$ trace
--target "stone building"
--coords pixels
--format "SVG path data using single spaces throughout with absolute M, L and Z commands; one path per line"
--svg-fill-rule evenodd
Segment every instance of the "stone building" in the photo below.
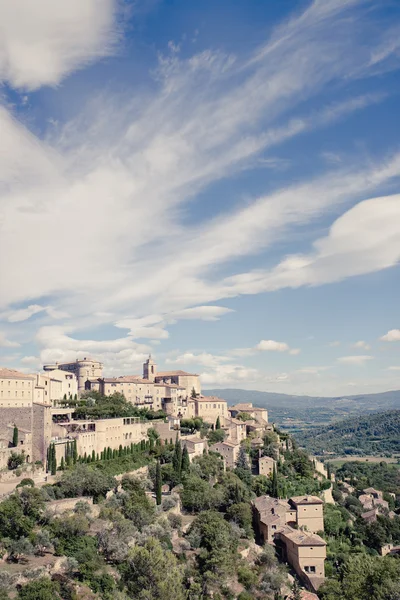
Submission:
M 293 497 L 288 500 L 273 498 L 269 496 L 262 496 L 252 501 L 255 528 L 260 541 L 275 544 L 283 559 L 290 563 L 299 577 L 303 579 L 315 592 L 324 580 L 324 563 L 326 556 L 326 542 L 315 531 L 324 531 L 323 514 L 323 501 L 313 496 L 305 496 Z
M 0 373 L 0 437 L 3 441 L 3 447 L 10 438 L 10 431 L 16 425 L 21 432 L 21 439 L 25 440 L 23 449 L 28 462 L 42 460 L 51 438 L 51 404 L 45 400 L 41 388 L 36 385 L 36 376 L 23 373 L 15 370 L 1 368 Z
M 240 444 L 234 443 L 227 441 L 219 442 L 211 446 L 211 450 L 219 453 L 223 458 L 227 467 L 234 468 L 236 464 L 239 454 Z
M 59 371 L 57 370 L 66 371 L 75 375 L 77 379 L 78 388 L 78 392 L 82 392 L 86 390 L 86 381 L 94 381 L 102 377 L 103 364 L 90 358 L 84 358 L 68 363 L 57 363 L 44 365 L 43 368 L 45 372 Z
M 202 456 L 204 452 L 208 450 L 208 444 L 206 439 L 201 437 L 197 435 L 190 435 L 188 436 L 181 437 L 181 444 L 182 448 L 186 447 L 188 451 L 190 462 L 197 456 Z
M 304 581 L 309 584 L 313 591 L 317 591 L 324 581 L 325 577 L 324 564 L 326 557 L 326 542 L 318 535 L 294 529 L 290 527 L 285 527 L 277 533 L 277 546 L 282 552 L 282 558 L 288 562 L 294 569 L 299 577 Z
M 276 467 L 276 461 L 272 458 L 268 456 L 263 456 L 258 458 L 258 470 L 260 475 L 270 476 L 273 474 L 274 466 Z

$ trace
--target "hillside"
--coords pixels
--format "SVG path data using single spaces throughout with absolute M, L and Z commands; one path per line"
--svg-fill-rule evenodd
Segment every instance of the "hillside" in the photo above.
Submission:
M 204 390 L 204 394 L 210 395 L 214 394 L 226 399 L 230 405 L 239 402 L 251 402 L 255 405 L 267 408 L 269 412 L 270 421 L 278 423 L 281 428 L 290 429 L 293 433 L 303 430 L 317 427 L 350 417 L 396 409 L 400 409 L 400 389 L 381 393 L 335 397 L 319 397 L 291 395 L 240 389 L 214 389 L 210 390 Z
M 400 410 L 394 410 L 371 415 L 351 418 L 323 427 L 309 431 L 300 432 L 295 436 L 298 443 L 311 453 L 318 454 L 325 452 L 332 452 L 338 455 L 348 454 L 352 455 L 396 453 L 400 453 Z

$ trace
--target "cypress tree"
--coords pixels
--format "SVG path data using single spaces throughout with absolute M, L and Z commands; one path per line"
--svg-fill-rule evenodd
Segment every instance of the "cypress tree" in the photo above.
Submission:
M 120 458 L 123 454 L 123 449 L 121 444 L 119 447 L 118 454 L 118 455 Z
M 53 442 L 52 446 L 51 457 L 51 475 L 55 475 L 57 470 L 57 466 L 56 453 L 55 445 Z
M 218 415 L 216 422 L 215 427 L 216 430 L 221 429 L 220 418 Z
M 160 462 L 158 461 L 157 460 L 156 471 L 156 479 L 155 483 L 156 493 L 156 503 L 157 505 L 161 505 L 162 499 L 162 479 Z
M 64 471 L 65 470 L 65 466 L 64 457 L 61 457 L 60 468 L 60 470 Z
M 278 482 L 278 478 L 277 474 L 276 465 L 274 464 L 272 476 L 272 485 L 271 496 L 278 499 L 279 495 Z
M 188 472 L 190 467 L 190 463 L 189 454 L 186 445 L 185 445 L 182 452 L 182 464 L 181 468 L 182 472 Z
M 330 463 L 327 463 L 326 467 L 327 473 L 327 477 L 330 481 L 331 479 L 331 468 Z
M 77 443 L 76 438 L 73 442 L 72 455 L 73 460 L 73 464 L 76 464 L 78 456 L 77 449 Z
M 94 462 L 96 461 L 96 454 L 94 448 L 92 451 L 91 461 Z
M 135 451 L 135 446 L 133 442 L 132 442 L 130 446 L 130 453 L 133 455 Z
M 149 440 L 149 450 L 151 453 L 154 449 L 154 439 L 152 436 Z
M 18 446 L 18 442 L 19 434 L 17 426 L 14 423 L 13 435 L 13 439 L 12 443 L 14 447 L 16 447 Z
M 99 459 L 99 454 L 97 453 L 96 457 L 96 461 L 99 462 L 100 458 Z
M 83 458 L 83 462 L 85 462 L 86 464 L 87 460 L 87 454 L 85 451 Z
M 50 447 L 51 447 L 50 445 L 47 449 L 46 460 L 46 470 L 47 474 L 49 472 L 51 468 L 50 463 Z
M 178 481 L 180 481 L 181 476 L 182 460 L 182 449 L 177 433 L 174 452 L 173 459 L 173 467 Z

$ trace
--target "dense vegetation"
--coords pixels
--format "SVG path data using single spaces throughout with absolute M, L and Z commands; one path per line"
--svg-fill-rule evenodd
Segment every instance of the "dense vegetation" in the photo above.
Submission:
M 184 425 L 188 432 L 198 431 L 210 438 L 210 451 L 189 461 L 189 456 L 178 440 L 161 440 L 155 430 L 149 430 L 147 441 L 111 452 L 106 449 L 98 456 L 76 457 L 71 447 L 57 483 L 36 489 L 32 480 L 26 479 L 19 489 L 0 504 L 0 554 L 20 570 L 0 572 L 0 600 L 15 598 L 30 600 L 75 600 L 79 598 L 113 600 L 282 600 L 281 587 L 287 583 L 287 568 L 278 562 L 273 547 L 268 546 L 255 553 L 251 499 L 266 493 L 276 497 L 319 493 L 331 484 L 316 474 L 309 456 L 284 433 L 279 440 L 276 432 L 265 432 L 261 453 L 277 458 L 277 467 L 270 478 L 252 473 L 259 450 L 253 449 L 249 438 L 243 443 L 235 468 L 225 471 L 220 455 L 212 450 L 213 430 L 200 420 L 187 420 Z M 396 483 L 390 466 L 349 463 L 336 472 L 337 478 L 350 478 L 356 488 L 353 496 L 345 496 L 342 484 L 335 485 L 334 496 L 338 505 L 325 505 L 325 536 L 328 546 L 326 572 L 329 578 L 320 591 L 322 600 L 365 600 L 372 597 L 382 600 L 398 600 L 400 577 L 399 561 L 392 557 L 379 557 L 378 552 L 386 542 L 400 543 L 400 521 L 381 514 L 376 523 L 366 524 L 360 516 L 362 509 L 357 497 L 360 490 L 368 484 L 388 491 Z M 78 502 L 73 510 L 61 517 L 53 515 L 46 509 L 50 500 L 91 496 L 99 506 L 97 512 L 85 502 Z M 24 569 L 24 564 L 34 557 L 61 557 L 61 567 L 49 573 L 42 567 Z M 140 463 L 148 465 L 148 477 L 141 480 L 124 474 L 119 486 L 114 476 Z M 300 598 L 296 583 L 292 598 Z M 243 559 L 239 551 L 247 548 L 248 555 Z M 161 492 L 164 483 L 173 493 Z
M 299 432 L 296 436 L 298 443 L 308 451 L 314 454 L 331 453 L 338 455 L 380 455 L 396 453 L 400 453 L 400 410 L 394 410 L 367 416 L 355 417 L 316 429 L 311 432 Z
M 110 396 L 104 396 L 96 391 L 91 391 L 83 394 L 80 399 L 65 399 L 60 402 L 61 406 L 64 405 L 73 409 L 75 418 L 80 419 L 101 419 L 121 417 L 139 417 L 144 420 L 149 420 L 157 418 L 165 418 L 166 414 L 162 411 L 155 412 L 151 411 L 147 408 L 140 408 L 127 401 L 124 395 L 118 392 L 115 393 Z
M 387 464 L 386 462 L 374 463 L 369 463 L 353 461 L 345 462 L 339 469 L 336 469 L 335 473 L 337 478 L 343 481 L 347 481 L 359 491 L 368 487 L 373 487 L 384 492 L 391 492 L 400 498 L 400 469 L 395 465 Z

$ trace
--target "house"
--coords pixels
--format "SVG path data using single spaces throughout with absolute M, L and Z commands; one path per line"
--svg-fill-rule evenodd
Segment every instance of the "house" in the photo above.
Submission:
M 275 466 L 276 468 L 276 461 L 272 458 L 268 456 L 263 456 L 258 459 L 258 470 L 260 475 L 271 476 Z
M 208 444 L 206 439 L 196 435 L 192 435 L 188 436 L 184 436 L 181 440 L 180 439 L 182 448 L 186 447 L 189 455 L 190 462 L 197 456 L 202 456 L 204 452 L 208 449 Z
M 306 495 L 304 496 L 291 497 L 288 503 L 296 509 L 297 517 L 297 526 L 314 533 L 324 530 L 323 511 L 323 501 L 317 496 Z
M 324 581 L 325 577 L 324 564 L 326 557 L 326 542 L 319 535 L 294 529 L 290 527 L 286 527 L 277 533 L 277 549 L 282 553 L 282 558 L 288 562 L 294 569 L 299 577 L 309 584 L 313 591 L 317 591 L 320 586 Z
M 295 509 L 290 506 L 287 500 L 274 498 L 265 495 L 255 499 L 252 503 L 255 524 L 259 537 L 262 542 L 272 543 L 275 535 L 278 531 L 288 524 L 296 525 L 297 520 L 297 513 Z
M 211 446 L 210 450 L 217 452 L 222 456 L 225 461 L 226 466 L 233 468 L 235 467 L 239 454 L 240 444 L 227 441 L 219 442 Z

